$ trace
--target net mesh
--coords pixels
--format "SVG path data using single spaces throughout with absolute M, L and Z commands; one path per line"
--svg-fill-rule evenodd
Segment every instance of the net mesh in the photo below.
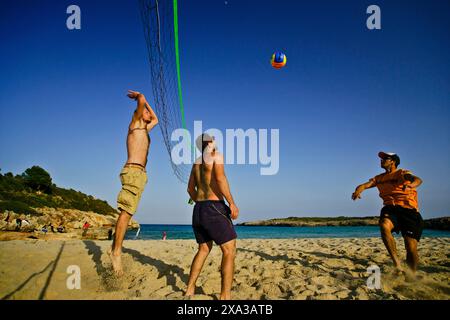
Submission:
M 187 164 L 176 164 L 172 161 L 171 154 L 172 148 L 176 142 L 171 141 L 171 133 L 176 129 L 185 127 L 185 123 L 183 123 L 184 116 L 180 102 L 179 91 L 177 79 L 174 27 L 174 6 L 172 0 L 140 0 L 140 10 L 147 50 L 150 69 L 151 83 L 154 104 L 153 105 L 158 116 L 161 133 L 168 153 L 171 166 L 176 177 L 182 182 L 186 183 L 188 178 L 189 170 Z

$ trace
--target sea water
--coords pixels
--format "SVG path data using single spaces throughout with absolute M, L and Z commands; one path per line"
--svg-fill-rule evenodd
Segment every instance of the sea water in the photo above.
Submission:
M 327 226 L 305 227 L 258 226 L 234 226 L 239 239 L 280 239 L 303 238 L 357 238 L 380 237 L 380 232 L 378 226 Z M 137 230 L 131 230 L 126 233 L 126 239 L 131 240 L 135 239 L 142 240 L 155 240 L 162 239 L 163 233 L 166 232 L 166 239 L 195 239 L 191 225 L 173 225 L 151 224 L 141 224 L 141 228 L 136 238 Z M 425 229 L 421 237 L 450 237 L 450 231 L 445 231 Z

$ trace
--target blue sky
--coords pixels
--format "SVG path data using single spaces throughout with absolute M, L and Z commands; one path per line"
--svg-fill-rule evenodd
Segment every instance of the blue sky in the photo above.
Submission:
M 419 190 L 420 210 L 425 218 L 449 215 L 450 111 L 450 5 L 448 1 L 257 1 L 179 0 L 180 57 L 184 101 L 188 126 L 192 126 L 194 120 L 202 120 L 204 128 L 280 129 L 280 170 L 276 176 L 260 176 L 257 165 L 229 166 L 226 170 L 234 197 L 241 210 L 239 222 L 267 218 L 294 216 L 356 216 L 377 215 L 382 205 L 375 189 L 366 191 L 361 201 L 353 202 L 350 197 L 356 185 L 381 172 L 377 151 L 396 151 L 402 159 L 400 167 L 410 169 L 425 181 Z M 125 95 L 127 88 L 147 93 L 151 104 L 150 71 L 137 1 L 6 1 L 0 3 L 0 35 L 2 42 L 0 53 L 0 167 L 3 172 L 20 173 L 33 165 L 39 165 L 48 170 L 58 186 L 76 189 L 106 200 L 113 206 L 120 187 L 118 175 L 126 157 L 125 137 L 134 105 Z M 172 173 L 159 129 L 153 133 L 148 170 L 150 179 L 135 218 L 142 223 L 190 223 L 192 207 L 187 204 L 186 185 L 181 184 Z M 71 3 L 81 7 L 82 30 L 70 31 L 66 28 L 66 9 Z M 366 28 L 366 8 L 372 4 L 380 5 L 382 29 L 371 31 Z M 271 54 L 279 49 L 287 55 L 288 64 L 283 70 L 274 70 L 269 63 Z

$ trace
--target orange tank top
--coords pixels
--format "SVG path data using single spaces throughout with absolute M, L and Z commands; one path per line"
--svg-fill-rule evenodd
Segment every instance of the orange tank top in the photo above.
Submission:
M 418 206 L 417 189 L 405 188 L 406 184 L 411 183 L 403 178 L 405 174 L 412 174 L 411 172 L 403 169 L 399 169 L 395 171 L 390 173 L 385 173 L 378 175 L 371 179 L 375 184 L 379 191 L 379 195 L 383 200 L 383 205 L 396 205 L 411 209 L 416 209 L 418 212 Z

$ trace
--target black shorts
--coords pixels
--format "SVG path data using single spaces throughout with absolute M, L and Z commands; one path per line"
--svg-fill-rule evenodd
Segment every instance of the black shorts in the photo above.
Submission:
M 192 222 L 193 228 L 197 243 L 205 243 L 213 240 L 218 245 L 220 245 L 237 238 L 237 236 L 231 218 L 231 211 L 224 201 L 214 200 L 199 201 L 194 206 Z
M 392 231 L 398 234 L 401 230 L 402 236 L 407 236 L 415 239 L 418 241 L 420 240 L 424 226 L 424 223 L 422 217 L 419 212 L 414 209 L 410 209 L 399 206 L 387 205 L 382 208 L 380 215 L 380 220 L 384 218 L 388 219 L 393 223 L 394 227 Z

